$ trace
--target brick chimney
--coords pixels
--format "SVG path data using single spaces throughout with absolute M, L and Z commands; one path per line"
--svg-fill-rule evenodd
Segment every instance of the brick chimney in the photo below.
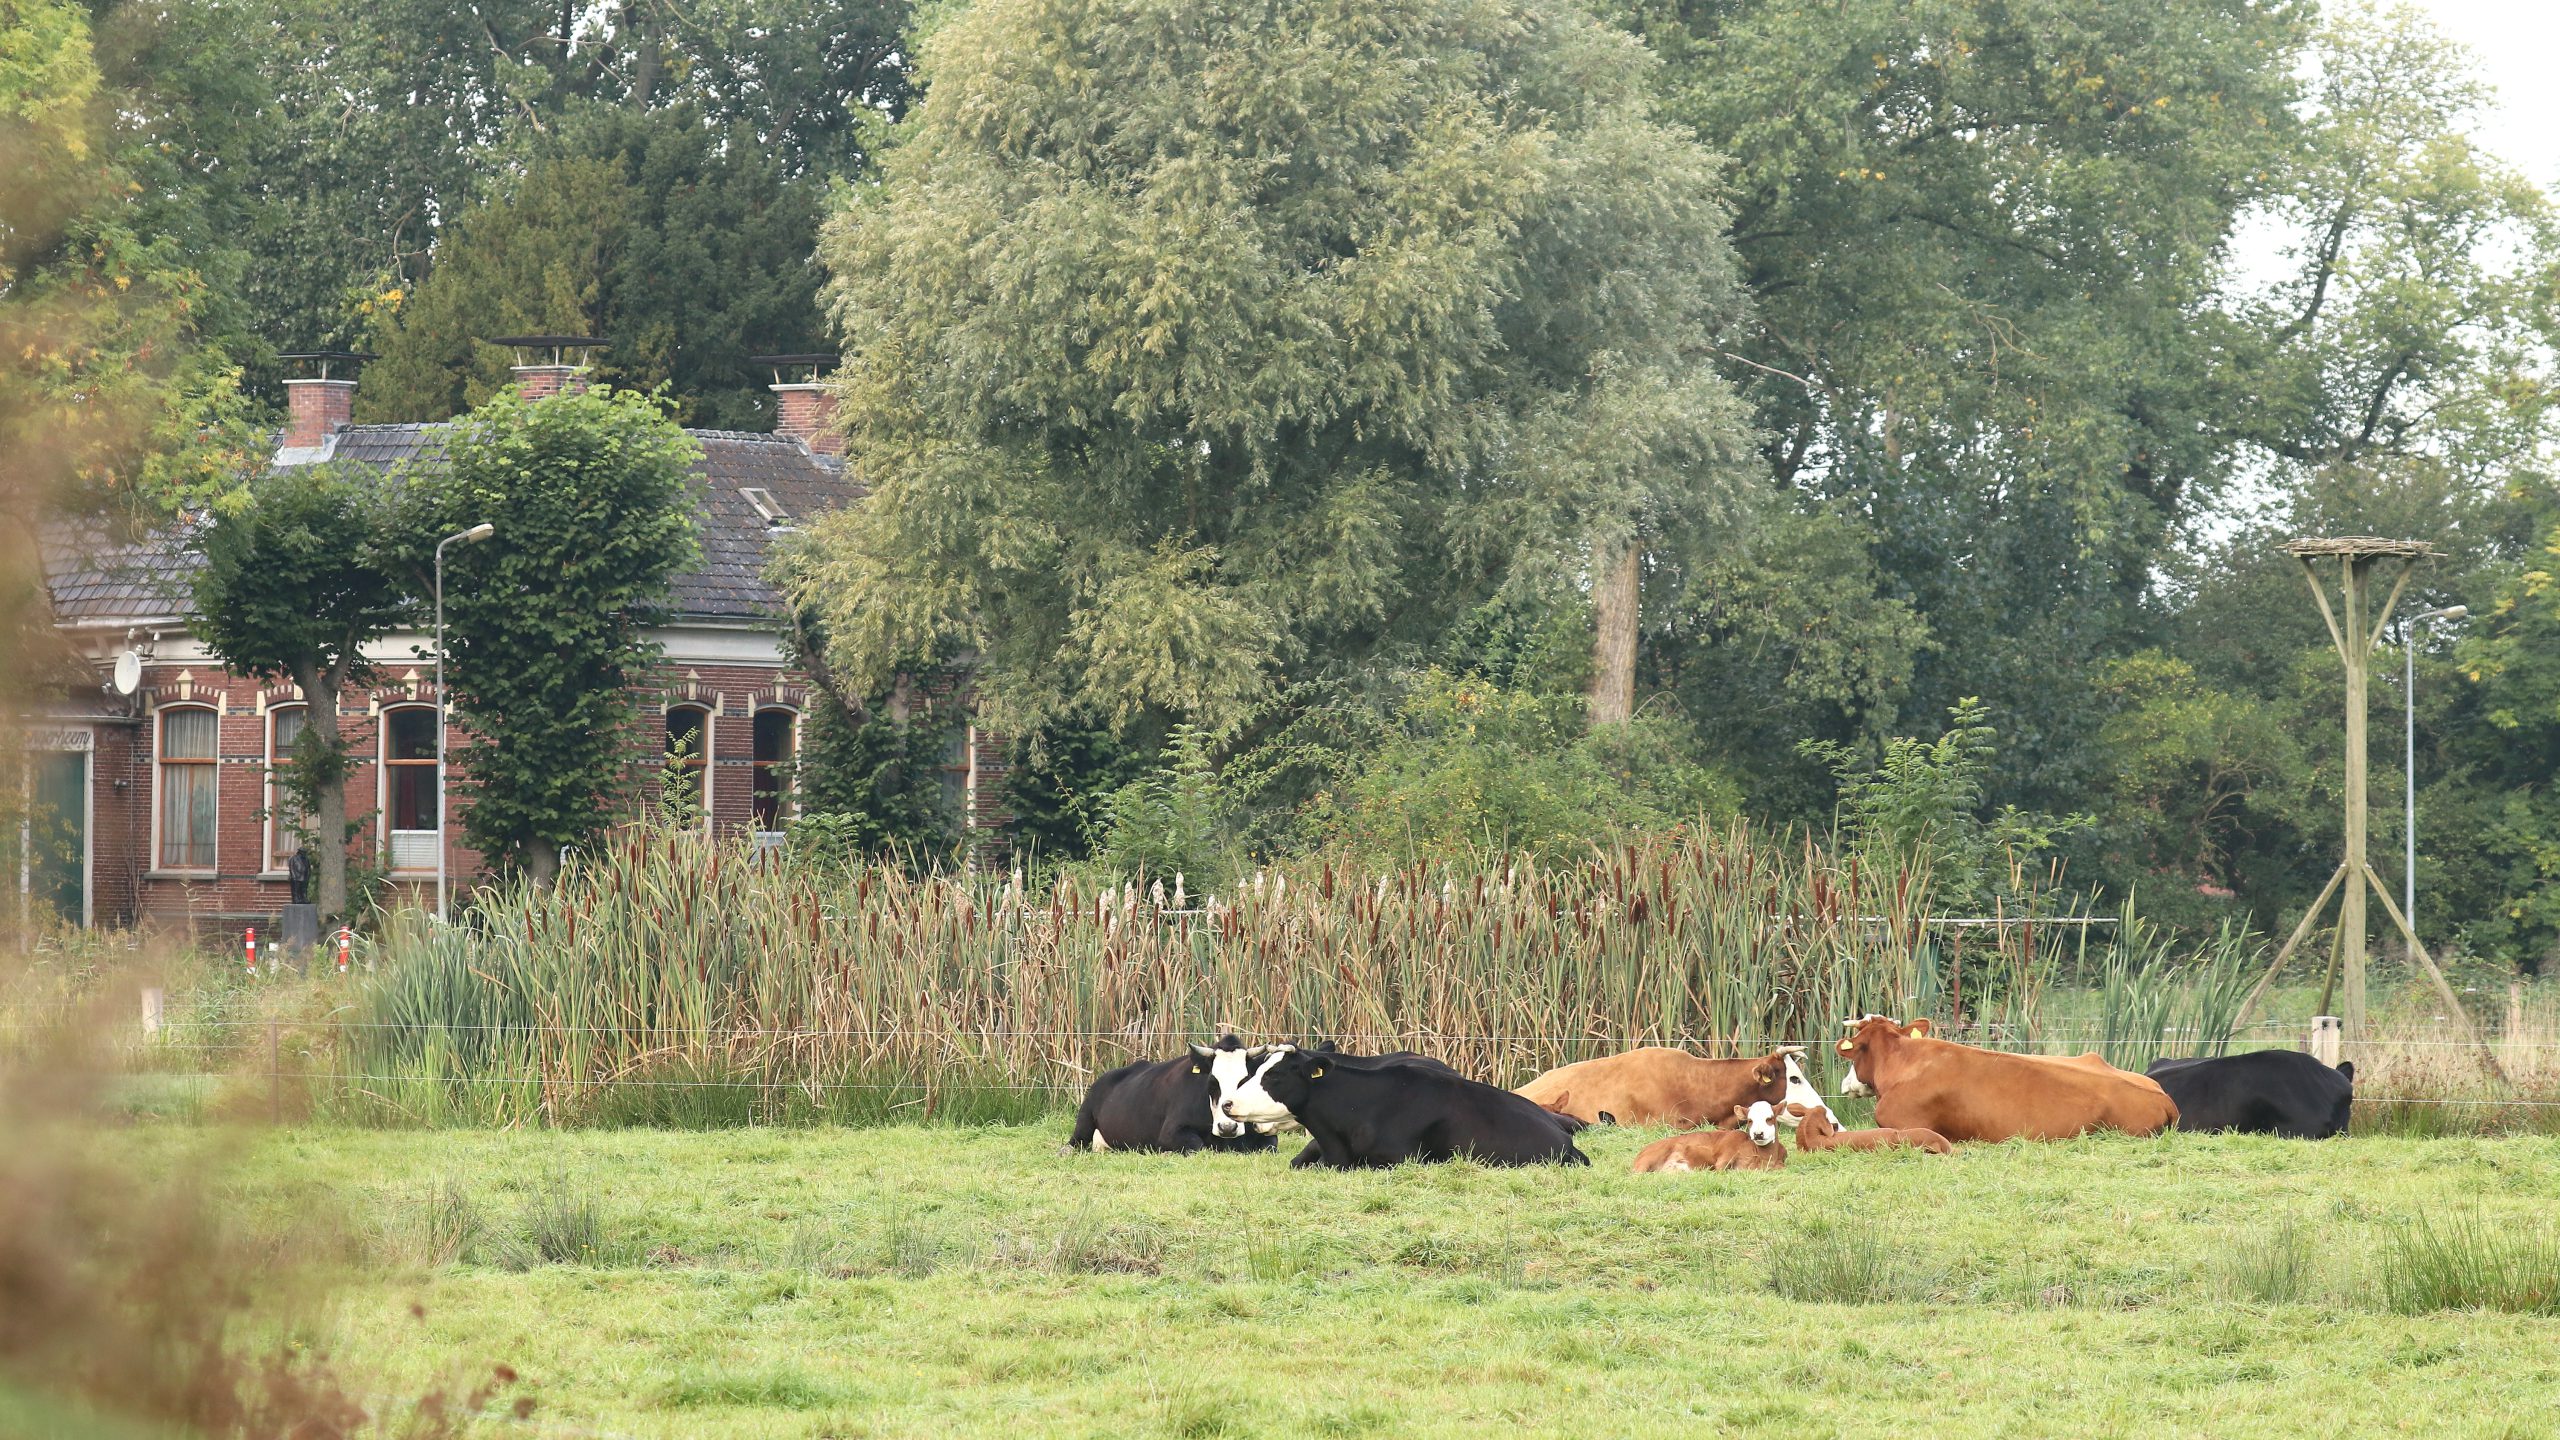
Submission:
M 289 415 L 281 442 L 284 450 L 303 450 L 321 447 L 330 435 L 350 423 L 357 382 L 353 374 L 362 363 L 375 357 L 359 352 L 325 351 L 281 353 L 280 361 L 309 363 L 316 375 L 284 380 Z M 344 373 L 332 375 L 333 368 Z
M 491 337 L 487 343 L 515 348 L 519 362 L 511 367 L 519 396 L 528 403 L 559 394 L 580 392 L 589 387 L 588 369 L 592 351 L 610 343 L 595 337 L 557 336 L 520 336 L 516 337 Z
M 777 396 L 776 433 L 800 440 L 812 453 L 840 457 L 845 451 L 845 437 L 832 426 L 836 398 L 820 375 L 839 358 L 833 354 L 752 355 L 750 362 L 772 365 L 776 381 L 769 387 Z

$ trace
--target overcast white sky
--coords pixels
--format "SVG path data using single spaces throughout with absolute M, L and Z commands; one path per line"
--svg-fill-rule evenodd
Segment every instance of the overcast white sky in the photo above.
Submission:
M 2560 74 L 2553 69 L 2560 60 L 2560 4 L 2552 0 L 2415 0 L 2445 34 L 2473 50 L 2485 78 L 2497 88 L 2497 108 L 2486 118 L 2482 137 L 2489 149 L 2547 187 L 2560 188 Z

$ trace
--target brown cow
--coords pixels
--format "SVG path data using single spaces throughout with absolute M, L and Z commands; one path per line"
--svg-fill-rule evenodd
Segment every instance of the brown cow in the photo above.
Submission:
M 1637 1154 L 1631 1168 L 1634 1173 L 1674 1173 L 1712 1170 L 1775 1169 L 1784 1167 L 1787 1152 L 1778 1138 L 1775 1107 L 1766 1101 L 1756 1101 L 1748 1107 L 1735 1106 L 1730 1120 L 1741 1128 L 1730 1130 L 1709 1130 L 1675 1135 L 1653 1143 Z
M 1893 1148 L 1915 1148 L 1935 1154 L 1950 1154 L 1953 1147 L 1946 1138 L 1933 1130 L 1919 1128 L 1843 1130 L 1837 1128 L 1828 1112 L 1792 1105 L 1786 1108 L 1798 1112 L 1797 1140 L 1799 1148 L 1808 1152 L 1839 1149 L 1866 1151 Z
M 2067 1060 L 1996 1052 L 1935 1039 L 1925 1018 L 1906 1026 L 1883 1016 L 1849 1022 L 1853 1032 L 1836 1047 L 1851 1071 L 1842 1091 L 1877 1095 L 1876 1120 L 1885 1128 L 1926 1128 L 1954 1141 L 2069 1138 L 2103 1128 L 2150 1136 L 2176 1123 L 2177 1108 L 2155 1081 L 2081 1058 Z
M 1515 1092 L 1546 1108 L 1590 1123 L 1704 1125 L 1738 1107 L 1764 1100 L 1774 1107 L 1792 1102 L 1819 1107 L 1823 1103 L 1796 1061 L 1804 1047 L 1788 1045 L 1759 1058 L 1708 1060 L 1668 1047 L 1645 1047 L 1614 1056 L 1578 1062 L 1546 1071 Z

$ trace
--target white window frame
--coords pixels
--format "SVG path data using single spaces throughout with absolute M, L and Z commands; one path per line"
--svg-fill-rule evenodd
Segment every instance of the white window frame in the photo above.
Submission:
M 150 874 L 198 877 L 219 874 L 220 842 L 220 723 L 223 716 L 223 705 L 218 701 L 176 701 L 155 707 L 151 713 L 152 739 Z M 165 755 L 165 715 L 182 710 L 209 711 L 215 718 L 214 753 L 209 762 L 187 761 L 181 763 L 209 763 L 214 773 L 213 864 L 202 866 L 172 866 L 165 863 L 164 836 L 167 768 L 170 763 Z
M 310 705 L 301 701 L 290 701 L 268 706 L 262 717 L 266 761 L 265 765 L 264 786 L 266 816 L 262 824 L 262 873 L 270 876 L 282 874 L 289 856 L 279 851 L 282 793 L 278 778 L 278 753 L 275 739 L 277 718 L 287 712 L 299 712 L 303 717 L 303 724 L 309 725 Z
M 755 777 L 765 766 L 756 759 L 753 749 L 756 719 L 769 711 L 791 715 L 791 741 L 788 754 L 775 764 L 780 767 L 795 766 L 802 746 L 805 727 L 805 717 L 800 707 L 784 704 L 770 704 L 757 707 L 750 714 L 750 763 L 748 829 L 759 835 L 779 835 L 786 830 L 790 821 L 797 818 L 801 812 L 799 785 L 788 783 L 784 796 L 784 804 L 777 808 L 777 826 L 770 831 L 756 824 L 755 807 Z
M 394 769 L 413 768 L 418 762 L 392 762 L 389 753 L 394 715 L 404 711 L 421 710 L 435 717 L 439 726 L 445 722 L 440 706 L 432 701 L 401 701 L 382 704 L 376 712 L 376 732 L 372 749 L 377 778 L 376 795 L 377 833 L 386 873 L 403 877 L 434 876 L 437 867 L 431 858 L 424 866 L 399 866 L 393 851 L 394 835 L 435 833 L 439 852 L 450 846 L 450 836 L 433 830 L 394 830 L 390 796 Z M 441 761 L 433 761 L 439 800 L 444 800 L 449 779 Z M 439 805 L 440 812 L 449 815 L 449 805 Z

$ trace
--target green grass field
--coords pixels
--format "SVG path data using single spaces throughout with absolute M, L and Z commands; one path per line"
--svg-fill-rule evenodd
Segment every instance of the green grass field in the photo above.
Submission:
M 1464 1164 L 1352 1175 L 1290 1171 L 1281 1157 L 1062 1154 L 1063 1125 L 691 1133 L 286 1131 L 247 1135 L 230 1158 L 220 1202 L 258 1232 L 329 1236 L 354 1267 L 311 1338 L 388 1394 L 503 1361 L 520 1371 L 545 1424 L 625 1436 L 1676 1435 L 1716 1433 L 2130 1436 L 2333 1433 L 2516 1436 L 2560 1433 L 2560 1139 L 2360 1138 L 2318 1144 L 2197 1136 L 1966 1148 L 1955 1155 L 1801 1155 L 1777 1175 L 1636 1177 L 1625 1166 L 1648 1132 L 1591 1131 L 1592 1170 L 1497 1171 Z M 147 1126 L 116 1143 L 163 1154 L 187 1131 Z M 2489 1295 L 2510 1309 L 2429 1309 Z

